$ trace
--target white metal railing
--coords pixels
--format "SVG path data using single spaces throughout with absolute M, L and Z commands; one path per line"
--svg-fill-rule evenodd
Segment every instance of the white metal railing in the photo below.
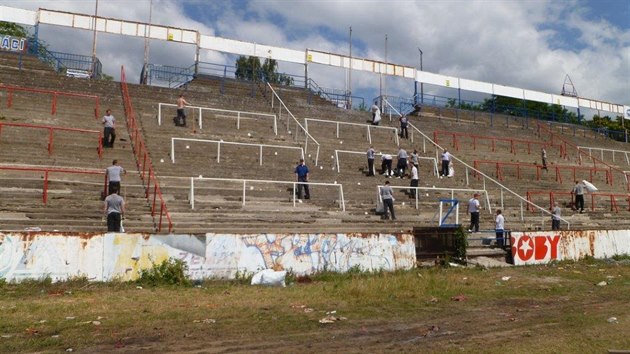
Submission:
M 455 192 L 463 192 L 471 194 L 478 193 L 482 192 L 485 196 L 486 207 L 489 213 L 492 214 L 491 204 L 490 203 L 489 196 L 486 190 L 466 189 L 451 188 L 431 187 L 422 187 L 400 186 L 393 186 L 389 186 L 394 190 L 398 189 L 403 190 L 415 190 L 415 208 L 419 210 L 419 191 L 445 191 L 451 193 L 451 199 L 454 199 Z M 382 185 L 377 185 L 378 202 L 382 204 L 382 198 L 380 193 L 380 189 L 384 186 Z M 466 203 L 469 201 L 465 201 Z
M 402 116 L 402 115 L 396 108 L 391 105 L 385 97 L 384 95 L 382 101 L 389 107 L 388 112 L 390 123 L 392 120 L 392 110 L 394 113 L 395 111 L 398 116 Z
M 247 184 L 254 184 L 258 183 L 265 184 L 271 184 L 292 185 L 293 192 L 292 197 L 293 207 L 296 207 L 296 192 L 298 184 L 304 185 L 331 186 L 339 188 L 339 206 L 341 210 L 345 212 L 345 199 L 343 191 L 343 185 L 335 183 L 306 182 L 288 181 L 257 180 L 249 179 L 212 178 L 206 177 L 190 177 L 190 189 L 189 196 L 191 209 L 194 209 L 195 205 L 195 180 L 200 181 L 210 181 L 233 182 L 242 183 L 242 205 L 246 205 L 246 198 Z
M 251 112 L 235 110 L 231 110 L 212 108 L 208 107 L 194 106 L 186 106 L 186 108 L 192 109 L 198 111 L 198 115 L 199 129 L 203 129 L 203 113 L 204 111 L 225 113 L 229 114 L 236 115 L 237 123 L 237 129 L 240 129 L 240 123 L 241 119 L 250 119 L 258 117 L 269 118 L 273 119 L 273 126 L 274 134 L 277 135 L 277 116 L 274 114 L 263 113 L 257 112 Z M 158 108 L 158 125 L 162 126 L 161 125 L 162 121 L 162 106 L 175 107 L 178 106 L 174 104 L 164 103 L 159 103 Z
M 504 200 L 503 192 L 504 190 L 516 197 L 520 200 L 520 217 L 522 222 L 524 219 L 524 209 L 523 204 L 526 203 L 539 210 L 543 214 L 552 215 L 551 211 L 549 211 L 529 201 L 491 177 L 469 165 L 462 160 L 451 154 L 451 158 L 457 161 L 466 167 L 465 174 L 466 172 L 466 184 L 469 185 L 469 170 L 473 171 L 477 174 L 483 176 L 483 190 L 486 190 L 486 179 L 497 185 L 500 189 L 500 198 L 501 208 L 503 208 Z M 444 150 L 441 146 L 435 142 L 416 127 L 409 122 L 408 126 L 416 131 L 434 146 L 436 147 L 436 158 L 438 153 L 437 149 Z M 570 229 L 570 223 L 565 219 L 561 217 L 560 219 L 567 224 L 567 229 Z M 543 220 L 543 226 L 544 224 L 544 218 Z
M 340 173 L 340 164 L 339 153 L 355 154 L 367 156 L 365 152 L 354 151 L 342 150 L 335 150 L 335 154 L 336 166 L 337 172 Z M 431 157 L 424 157 L 418 156 L 417 158 L 419 159 L 432 161 L 434 166 L 434 174 L 436 177 L 439 175 L 437 161 L 435 158 Z M 377 154 L 377 155 L 381 156 L 385 154 L 381 152 Z M 396 156 L 396 154 L 391 154 L 392 156 Z
M 272 110 L 275 106 L 275 100 L 277 99 L 280 106 L 278 110 L 280 118 L 282 118 L 282 108 L 284 108 L 288 114 L 287 119 L 287 129 L 290 134 L 291 132 L 290 128 L 290 124 L 289 118 L 292 118 L 297 128 L 301 129 L 305 135 L 305 152 L 308 152 L 308 142 L 310 138 L 316 146 L 315 166 L 319 165 L 318 164 L 318 160 L 320 149 L 320 145 L 317 141 L 298 120 L 291 112 L 273 88 L 268 82 L 267 86 L 271 91 L 273 93 L 272 98 Z M 294 135 L 297 142 L 298 137 L 297 130 Z
M 340 139 L 340 125 L 357 126 L 361 127 L 366 128 L 367 132 L 367 138 L 369 143 L 372 144 L 371 133 L 371 129 L 392 130 L 396 141 L 396 145 L 399 146 L 399 137 L 397 128 L 393 127 L 377 126 L 369 124 L 354 123 L 348 122 L 342 122 L 338 121 L 326 120 L 311 118 L 304 118 L 305 123 L 305 127 L 308 131 L 308 122 L 311 121 L 323 123 L 336 124 L 336 137 Z
M 299 150 L 301 154 L 301 158 L 304 158 L 304 152 L 303 148 L 299 147 L 290 146 L 272 145 L 264 144 L 248 143 L 232 142 L 228 142 L 221 140 L 194 139 L 192 138 L 180 138 L 173 137 L 171 140 L 171 157 L 172 163 L 175 163 L 175 141 L 187 141 L 191 142 L 212 143 L 217 143 L 217 162 L 220 162 L 221 152 L 221 144 L 228 145 L 254 146 L 259 148 L 259 163 L 262 167 L 263 155 L 263 147 L 269 148 L 282 149 Z
M 615 162 L 615 153 L 618 153 L 624 156 L 627 164 L 630 165 L 630 160 L 629 155 L 630 151 L 611 149 L 596 147 L 577 146 L 578 151 L 579 150 L 588 150 L 589 155 L 593 156 L 592 155 L 592 151 L 600 151 L 600 159 L 604 161 L 604 152 L 611 152 L 612 154 L 612 162 Z M 578 156 L 582 156 L 579 153 Z

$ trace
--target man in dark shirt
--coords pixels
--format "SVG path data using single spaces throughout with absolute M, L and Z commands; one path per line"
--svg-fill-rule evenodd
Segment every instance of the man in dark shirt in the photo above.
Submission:
M 305 164 L 304 159 L 300 159 L 299 165 L 295 168 L 295 172 L 298 182 L 308 182 L 308 178 L 309 170 Z M 302 199 L 302 188 L 304 188 L 304 199 L 310 199 L 310 195 L 309 188 L 308 184 L 304 183 L 298 183 L 297 186 L 298 199 Z

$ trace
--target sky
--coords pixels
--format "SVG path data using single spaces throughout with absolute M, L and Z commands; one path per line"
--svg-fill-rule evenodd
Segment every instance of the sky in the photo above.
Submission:
M 153 0 L 152 23 L 199 30 L 203 34 L 301 50 L 308 48 L 344 54 L 349 52 L 349 28 L 352 27 L 352 55 L 420 68 L 420 49 L 422 53 L 422 69 L 434 73 L 552 93 L 560 93 L 568 74 L 579 96 L 616 103 L 630 105 L 630 0 L 384 0 L 233 0 Z M 352 88 L 354 94 L 363 96 L 368 102 L 380 93 L 408 97 L 414 94 L 414 80 L 388 77 L 354 71 L 349 84 L 347 73 L 341 69 L 319 66 L 309 67 L 309 76 L 322 87 L 341 89 Z M 105 72 L 118 78 L 121 65 L 125 65 L 128 78 L 138 78 L 144 58 L 144 40 L 100 33 L 97 39 L 97 55 L 103 63 Z M 92 55 L 92 33 L 88 31 L 70 30 L 54 26 L 41 26 L 40 35 L 54 51 Z M 194 63 L 194 46 L 158 41 L 150 41 L 149 63 L 187 67 Z M 99 0 L 97 13 L 101 16 L 148 22 L 150 0 Z M 29 9 L 44 8 L 94 14 L 95 0 L 56 0 L 52 1 L 0 0 L 0 5 Z M 236 57 L 216 52 L 202 51 L 202 61 L 215 64 L 234 65 Z M 456 90 L 424 85 L 424 94 L 457 97 Z M 279 71 L 299 75 L 304 73 L 303 66 L 280 62 Z

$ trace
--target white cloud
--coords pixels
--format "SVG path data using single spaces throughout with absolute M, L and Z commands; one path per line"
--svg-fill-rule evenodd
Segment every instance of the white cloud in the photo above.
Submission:
M 560 1 L 544 0 L 522 1 L 409 1 L 401 0 L 379 1 L 300 1 L 260 0 L 243 2 L 245 8 L 237 8 L 242 2 L 213 3 L 191 2 L 185 4 L 200 6 L 196 19 L 211 15 L 214 20 L 204 23 L 193 20 L 186 14 L 181 1 L 169 0 L 154 0 L 153 22 L 198 30 L 205 34 L 214 35 L 301 50 L 311 48 L 340 53 L 348 53 L 348 26 L 353 27 L 353 55 L 381 60 L 385 59 L 384 36 L 388 35 L 388 61 L 418 67 L 419 58 L 418 47 L 423 48 L 423 70 L 455 76 L 559 94 L 566 74 L 570 75 L 581 96 L 619 103 L 630 104 L 630 32 L 603 20 L 590 21 L 583 0 Z M 99 36 L 98 54 L 104 62 L 109 73 L 116 73 L 122 63 L 137 76 L 143 57 L 143 41 L 113 36 Z M 41 35 L 57 50 L 86 54 L 91 53 L 91 35 L 86 31 L 69 31 L 49 26 Z M 151 41 L 151 62 L 184 67 L 193 63 L 194 47 Z M 100 0 L 99 15 L 147 22 L 149 1 L 110 1 Z M 19 1 L 0 0 L 0 5 L 32 9 L 39 7 L 88 13 L 94 13 L 94 3 L 89 1 Z M 311 66 L 308 74 L 323 86 L 341 88 L 346 85 L 346 73 L 337 69 Z M 360 89 L 378 91 L 379 79 L 377 75 L 354 72 L 352 86 L 355 92 Z M 386 85 L 398 94 L 410 96 L 414 82 L 389 78 Z M 224 63 L 228 56 L 213 52 L 202 52 L 202 60 Z M 279 68 L 301 74 L 303 69 L 298 66 L 281 63 Z M 425 92 L 440 92 L 439 88 L 425 85 Z

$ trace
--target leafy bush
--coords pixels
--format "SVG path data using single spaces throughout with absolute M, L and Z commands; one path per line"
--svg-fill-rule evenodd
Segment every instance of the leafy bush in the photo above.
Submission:
M 152 262 L 152 267 L 148 269 L 142 269 L 140 272 L 140 276 L 136 283 L 144 285 L 154 286 L 163 285 L 191 286 L 191 281 L 187 278 L 186 273 L 188 267 L 184 261 L 170 257 L 169 259 L 165 260 L 158 264 Z
M 462 261 L 466 260 L 468 242 L 467 240 L 467 236 L 462 226 L 455 230 L 455 250 L 454 257 Z

